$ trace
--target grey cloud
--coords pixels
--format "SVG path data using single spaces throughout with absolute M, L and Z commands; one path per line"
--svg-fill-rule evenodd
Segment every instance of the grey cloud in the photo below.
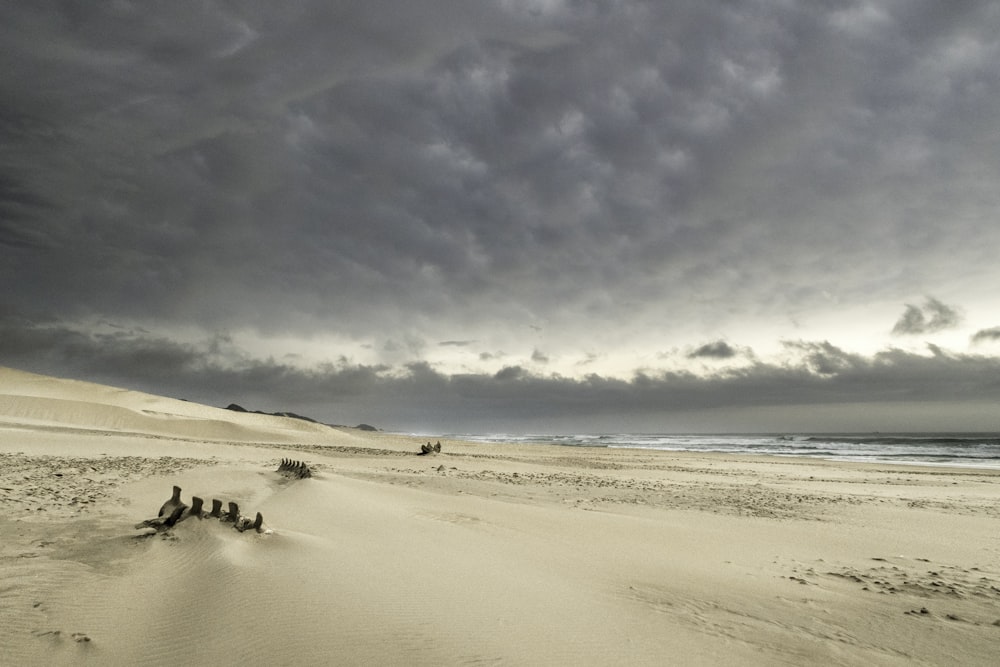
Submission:
M 0 354 L 15 367 L 173 395 L 214 405 L 243 402 L 271 410 L 289 410 L 328 422 L 343 423 L 365 421 L 386 427 L 483 430 L 491 425 L 566 424 L 583 419 L 588 425 L 626 417 L 647 428 L 696 411 L 725 411 L 791 406 L 818 406 L 863 403 L 876 413 L 881 405 L 919 405 L 923 402 L 967 400 L 1000 401 L 996 380 L 1000 359 L 932 348 L 929 357 L 891 348 L 869 357 L 846 352 L 828 342 L 804 341 L 785 342 L 790 358 L 783 364 L 761 362 L 704 376 L 688 373 L 647 370 L 628 379 L 589 375 L 577 379 L 533 373 L 521 366 L 509 366 L 494 374 L 445 373 L 422 361 L 398 366 L 357 364 L 344 359 L 304 369 L 270 359 L 253 358 L 232 345 L 225 335 L 185 345 L 132 330 L 97 335 L 52 325 L 7 321 L 0 328 Z
M 828 376 L 862 368 L 867 362 L 861 355 L 850 354 L 826 341 L 822 342 L 784 341 L 783 345 L 786 349 L 798 354 L 802 364 L 816 374 L 820 376 Z
M 687 358 L 700 358 L 729 359 L 736 356 L 738 353 L 737 349 L 730 345 L 725 340 L 720 340 L 704 344 L 687 354 Z
M 92 332 L 64 327 L 53 323 L 32 324 L 9 320 L 0 322 L 0 354 L 8 365 L 38 372 L 77 378 L 199 401 L 212 405 L 239 398 L 280 410 L 282 403 L 314 405 L 318 397 L 334 402 L 339 397 L 365 391 L 379 382 L 384 374 L 391 370 L 389 366 L 352 364 L 345 359 L 321 364 L 307 370 L 274 361 L 252 357 L 234 346 L 229 338 L 223 335 L 189 343 L 174 341 L 135 330 L 124 330 L 111 333 Z
M 50 316 L 36 332 L 48 347 L 12 337 L 20 362 L 96 372 L 98 360 L 135 381 L 146 371 L 148 386 L 203 367 L 235 382 L 244 375 L 224 368 L 260 367 L 303 388 L 320 381 L 288 367 L 212 356 L 239 352 L 207 344 L 215 331 L 245 330 L 292 339 L 326 332 L 371 341 L 388 369 L 420 359 L 427 341 L 522 350 L 538 345 L 551 359 L 567 359 L 559 337 L 584 330 L 611 341 L 642 331 L 671 331 L 679 321 L 699 331 L 733 331 L 733 322 L 806 320 L 828 290 L 844 305 L 895 300 L 900 293 L 925 293 L 978 266 L 980 284 L 989 284 L 1000 230 L 995 221 L 1000 150 L 994 129 L 1000 84 L 998 18 L 991 2 L 935 3 L 819 3 L 609 3 L 325 2 L 315 0 L 227 3 L 208 0 L 179 13 L 173 6 L 120 3 L 5 3 L 0 6 L 0 97 L 0 271 L 8 311 Z M 845 376 L 859 377 L 870 360 L 816 344 L 790 344 L 800 371 L 832 388 Z M 129 321 L 147 329 L 104 340 L 144 360 L 130 371 L 123 356 L 95 349 L 92 363 L 67 350 L 92 348 L 98 339 L 68 321 Z M 905 309 L 896 334 L 931 333 L 958 324 L 956 309 L 932 299 Z M 576 385 L 538 378 L 514 367 L 498 375 L 542 387 L 627 397 L 639 381 L 598 379 Z M 379 365 L 352 375 L 340 362 L 328 375 L 382 391 L 402 387 Z M 678 376 L 666 383 L 698 392 L 733 387 Z M 202 343 L 177 343 L 167 332 L 183 328 L 202 331 Z M 709 344 L 693 358 L 725 360 L 730 350 Z M 482 387 L 478 376 L 435 387 Z M 689 350 L 680 334 L 665 346 Z M 479 354 L 483 362 L 504 358 L 495 350 Z M 765 364 L 753 378 L 780 372 Z
M 893 327 L 892 334 L 897 335 L 907 335 L 929 333 L 955 327 L 961 320 L 961 315 L 955 308 L 947 305 L 932 297 L 927 297 L 922 308 L 907 303 L 903 314 Z
M 450 340 L 446 341 L 442 341 L 438 343 L 439 346 L 448 347 L 467 347 L 476 343 L 476 340 Z
M 380 359 L 389 364 L 410 363 L 421 358 L 427 347 L 426 340 L 412 333 L 403 334 L 400 339 L 392 338 L 386 340 L 381 347 Z
M 12 175 L 4 176 L 0 173 L 0 244 L 15 247 L 38 247 L 42 245 L 44 237 L 31 223 L 38 217 L 44 214 L 52 207 L 46 198 L 29 190 L 21 180 Z
M 1000 327 L 993 327 L 991 328 L 983 329 L 976 332 L 972 337 L 972 341 L 974 344 L 988 341 L 995 341 L 1000 340 Z
M 893 333 L 897 335 L 923 333 L 926 329 L 926 319 L 923 312 L 917 307 L 908 304 L 904 313 L 896 323 L 893 328 Z
M 504 381 L 511 381 L 520 379 L 525 377 L 529 374 L 523 367 L 517 366 L 508 366 L 503 368 L 493 376 L 495 380 Z
M 756 6 L 722 11 L 715 5 L 627 3 L 613 13 L 592 5 L 532 17 L 517 10 L 442 1 L 405 8 L 379 1 L 347 8 L 305 1 L 283 5 L 205 3 L 190 13 L 123 6 L 49 7 L 9 4 L 3 11 L 6 57 L 4 142 L 30 180 L 1 192 L 5 207 L 45 226 L 43 254 L 32 227 L 6 227 L 1 238 L 23 250 L 3 276 L 48 274 L 53 308 L 76 307 L 152 319 L 162 315 L 195 323 L 306 330 L 323 323 L 359 333 L 366 326 L 400 325 L 413 307 L 440 317 L 489 301 L 501 317 L 523 311 L 569 317 L 600 288 L 610 308 L 627 309 L 625 293 L 650 298 L 680 280 L 703 295 L 777 293 L 790 303 L 809 300 L 811 291 L 789 287 L 831 270 L 824 257 L 853 257 L 850 282 L 868 284 L 879 259 L 866 250 L 902 225 L 891 201 L 871 202 L 863 186 L 883 173 L 901 189 L 939 182 L 927 219 L 908 217 L 904 243 L 915 259 L 940 246 L 933 211 L 961 206 L 947 192 L 975 193 L 973 186 L 951 188 L 948 166 L 965 156 L 986 182 L 998 171 L 986 152 L 964 155 L 975 134 L 979 122 L 982 92 L 997 82 L 985 5 L 965 2 L 943 20 L 924 5 L 885 7 L 886 21 L 860 27 L 839 7 Z M 972 215 L 954 217 L 953 237 L 997 238 Z M 759 268 L 777 239 L 802 251 L 787 253 L 778 276 Z M 967 44 L 979 57 L 928 66 L 954 43 Z M 845 222 L 831 226 L 802 216 L 816 210 Z M 889 226 L 870 228 L 865 221 L 877 210 Z M 26 286 L 17 298 L 25 305 L 40 295 Z M 753 280 L 727 279 L 726 265 Z M 254 305 L 231 295 L 252 289 Z M 838 215 L 842 201 L 858 215 Z
M 924 308 L 930 313 L 930 318 L 927 323 L 928 330 L 933 331 L 954 327 L 959 324 L 962 318 L 958 310 L 953 307 L 948 306 L 933 298 L 928 298 Z
M 536 363 L 545 364 L 549 363 L 550 360 L 549 356 L 537 349 L 535 349 L 531 356 L 531 360 Z
M 66 327 L 53 322 L 31 323 L 7 320 L 0 323 L 0 353 L 10 365 L 30 367 L 58 375 L 60 370 L 84 377 L 91 377 L 98 381 L 108 381 L 118 377 L 133 380 L 138 377 L 166 381 L 165 386 L 171 386 L 174 380 L 198 373 L 213 356 L 209 349 L 217 346 L 217 341 L 209 340 L 199 347 L 133 331 L 117 331 L 110 333 L 94 333 Z

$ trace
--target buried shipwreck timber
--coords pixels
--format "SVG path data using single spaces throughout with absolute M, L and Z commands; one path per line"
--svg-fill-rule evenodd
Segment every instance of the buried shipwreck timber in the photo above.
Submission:
M 299 479 L 308 478 L 312 476 L 311 471 L 307 464 L 301 461 L 286 459 L 282 459 L 277 471 L 288 477 Z
M 161 507 L 156 517 L 144 520 L 135 525 L 136 530 L 150 528 L 158 532 L 167 531 L 188 518 L 205 519 L 215 519 L 223 523 L 228 523 L 241 533 L 252 529 L 259 533 L 271 531 L 263 529 L 263 516 L 259 511 L 253 516 L 242 514 L 238 504 L 233 501 L 227 501 L 225 511 L 223 499 L 212 498 L 212 508 L 208 512 L 204 508 L 204 500 L 197 496 L 192 496 L 190 506 L 181 501 L 181 487 L 175 485 L 172 489 L 172 495 Z M 286 477 L 297 479 L 310 478 L 313 474 L 306 462 L 283 458 L 276 471 Z
M 425 445 L 421 445 L 421 452 L 417 455 L 427 455 L 441 452 L 441 445 L 439 440 L 433 446 L 429 441 Z
M 253 518 L 241 514 L 238 504 L 232 501 L 228 501 L 228 511 L 222 512 L 223 501 L 213 498 L 212 510 L 207 512 L 203 508 L 204 502 L 202 498 L 192 495 L 191 506 L 184 504 L 180 499 L 181 488 L 174 485 L 172 497 L 164 503 L 157 517 L 141 521 L 135 525 L 136 529 L 152 528 L 158 532 L 168 530 L 182 521 L 192 517 L 199 520 L 213 518 L 225 523 L 232 523 L 234 528 L 241 532 L 251 529 L 264 533 L 262 513 L 258 512 Z

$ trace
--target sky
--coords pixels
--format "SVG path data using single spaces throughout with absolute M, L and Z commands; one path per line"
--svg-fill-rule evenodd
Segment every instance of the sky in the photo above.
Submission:
M 557 0 L 429 1 L 41 2 L 0 5 L 0 365 L 220 405 L 295 412 L 328 422 L 427 433 L 1000 430 L 1000 4 L 989 1 L 888 0 L 592 1 Z

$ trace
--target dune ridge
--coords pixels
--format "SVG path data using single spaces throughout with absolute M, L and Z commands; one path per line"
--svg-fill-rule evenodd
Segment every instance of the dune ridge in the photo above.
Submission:
M 237 412 L 190 402 L 75 380 L 56 379 L 0 367 L 0 420 L 47 427 L 63 425 L 75 428 L 104 429 L 126 432 L 197 438 L 203 440 L 259 440 L 266 436 L 278 440 L 302 439 L 312 434 L 322 434 L 330 427 L 299 418 L 248 412 Z
M 1000 645 L 1000 475 L 993 471 L 831 463 L 803 460 L 526 445 L 486 445 L 443 440 L 441 453 L 420 457 L 422 439 L 328 427 L 290 418 L 229 411 L 117 389 L 0 369 L 0 639 L 4 665 L 444 664 L 703 665 L 993 665 Z M 264 532 L 239 532 L 216 519 L 187 518 L 169 531 L 136 531 L 134 524 L 155 514 L 177 484 L 187 505 L 194 496 L 232 500 L 264 517 Z M 311 477 L 284 474 L 289 461 L 308 465 Z

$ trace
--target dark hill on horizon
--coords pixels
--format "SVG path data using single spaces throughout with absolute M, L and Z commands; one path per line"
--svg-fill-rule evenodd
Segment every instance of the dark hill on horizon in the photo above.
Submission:
M 230 403 L 225 409 L 236 412 L 249 413 L 292 418 L 330 427 L 345 427 L 342 425 L 328 424 L 290 411 L 268 412 L 256 410 L 251 411 L 235 403 Z M 359 430 L 376 432 L 380 430 L 372 425 L 362 423 L 356 426 L 346 428 L 355 428 Z

